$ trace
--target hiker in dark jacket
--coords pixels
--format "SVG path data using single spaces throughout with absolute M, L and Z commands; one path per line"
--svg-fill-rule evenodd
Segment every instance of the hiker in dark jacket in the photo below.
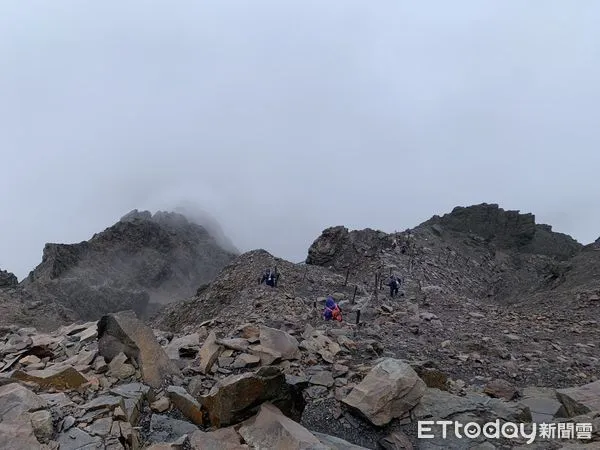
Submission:
M 396 277 L 391 275 L 390 280 L 387 284 L 390 288 L 390 296 L 393 298 L 398 294 L 400 285 L 400 280 Z
M 276 287 L 279 276 L 279 274 L 275 268 L 275 270 L 267 269 L 260 280 L 260 284 L 264 283 L 272 287 Z

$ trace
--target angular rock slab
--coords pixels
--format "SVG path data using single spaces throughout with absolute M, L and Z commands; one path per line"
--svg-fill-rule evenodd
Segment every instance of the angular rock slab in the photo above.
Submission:
M 26 381 L 34 382 L 44 389 L 51 388 L 59 390 L 66 390 L 75 389 L 88 382 L 84 376 L 71 366 L 63 366 L 61 367 L 53 367 L 48 369 L 25 372 L 18 370 L 14 372 L 11 378 Z
M 222 346 L 217 343 L 216 333 L 212 331 L 207 338 L 200 349 L 199 354 L 199 364 L 201 372 L 205 374 L 209 373 L 212 367 L 217 360 L 222 350 Z
M 451 393 L 434 388 L 427 388 L 419 403 L 412 413 L 415 420 L 430 419 L 438 420 L 451 418 L 455 420 L 461 415 L 465 416 L 482 418 L 483 417 L 518 423 L 525 422 L 531 422 L 532 418 L 531 413 L 528 407 L 518 402 L 506 402 L 502 400 L 490 398 L 485 395 L 470 393 L 464 397 L 451 394 Z
M 264 326 L 260 326 L 260 331 L 259 338 L 261 347 L 268 349 L 273 352 L 281 355 L 281 359 L 286 360 L 297 359 L 299 356 L 299 344 L 296 338 L 283 331 Z
M 143 378 L 146 383 L 153 387 L 158 388 L 166 377 L 179 374 L 178 368 L 169 358 L 158 342 L 152 330 L 139 320 L 132 310 L 103 316 L 98 323 L 98 344 L 99 354 L 109 361 L 122 352 L 137 363 Z
M 173 339 L 170 343 L 165 346 L 165 351 L 171 360 L 172 359 L 177 360 L 181 357 L 180 353 L 180 349 L 190 347 L 200 347 L 200 337 L 198 333 L 194 333 L 192 334 Z
M 127 418 L 127 421 L 134 426 L 137 426 L 139 421 L 145 400 L 152 402 L 155 397 L 155 393 L 150 387 L 140 383 L 131 383 L 129 384 L 121 385 L 111 389 L 109 393 L 122 397 L 124 401 L 123 402 L 124 412 Z
M 203 414 L 200 404 L 182 387 L 178 386 L 169 386 L 166 391 L 171 401 L 183 415 L 196 425 L 204 425 Z
M 301 425 L 293 421 L 281 413 L 281 411 L 271 404 L 267 403 L 260 406 L 259 414 L 240 427 L 239 434 L 243 437 L 245 442 L 253 448 L 280 450 L 293 449 L 330 450 L 329 446 L 322 444 L 320 440 L 308 430 Z
M 60 450 L 85 450 L 99 448 L 103 439 L 97 436 L 93 437 L 84 431 L 76 427 L 74 427 L 60 434 L 57 440 L 60 446 Z
M 150 432 L 149 441 L 155 443 L 162 443 L 178 439 L 182 435 L 186 434 L 190 435 L 199 430 L 198 427 L 189 422 L 172 418 L 164 415 L 157 414 L 153 414 L 151 418 L 150 427 Z
M 11 383 L 0 387 L 0 422 L 4 422 L 15 419 L 25 412 L 30 412 L 42 409 L 48 407 L 47 403 L 44 399 L 33 392 L 17 383 Z
M 557 390 L 557 396 L 559 400 L 564 406 L 569 418 L 573 417 L 593 411 L 600 411 L 600 380 L 578 387 L 562 389 Z
M 247 450 L 249 447 L 241 445 L 241 438 L 235 430 L 232 427 L 219 429 L 212 432 L 196 431 L 190 435 L 190 441 L 191 447 L 195 450 Z
M 410 365 L 402 361 L 391 358 L 386 358 L 373 367 L 361 383 L 354 387 L 350 393 L 342 402 L 360 413 L 376 426 L 381 426 L 385 425 L 395 418 L 403 417 L 418 404 L 426 389 L 425 384 Z
M 34 430 L 29 415 L 26 413 L 10 421 L 0 422 L 0 450 L 40 450 L 44 448 L 39 442 L 35 436 Z
M 528 407 L 531 411 L 533 423 L 551 423 L 555 418 L 566 417 L 567 413 L 564 407 L 557 397 L 555 388 L 540 388 L 534 387 L 532 388 L 525 388 L 523 391 L 523 397 L 520 402 Z
M 331 450 L 368 450 L 367 448 L 353 444 L 340 438 L 316 432 L 312 433 L 318 438 L 321 443 L 325 445 Z
M 255 413 L 260 404 L 269 401 L 294 420 L 300 421 L 305 404 L 301 389 L 287 383 L 286 377 L 279 367 L 269 366 L 260 369 L 255 373 L 246 373 L 227 377 L 215 384 L 207 396 L 201 398 L 200 402 L 207 413 L 210 426 L 221 427 L 236 424 L 246 419 Z

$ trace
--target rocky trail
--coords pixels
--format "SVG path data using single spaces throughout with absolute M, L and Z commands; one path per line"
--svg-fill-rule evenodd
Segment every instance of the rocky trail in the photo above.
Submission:
M 541 388 L 525 383 L 527 378 L 503 377 L 504 373 L 459 378 L 452 375 L 452 365 L 441 368 L 419 351 L 414 359 L 409 351 L 402 357 L 386 347 L 375 322 L 390 323 L 389 311 L 378 316 L 369 327 L 350 324 L 296 324 L 285 331 L 257 323 L 245 323 L 224 334 L 217 320 L 198 325 L 194 333 L 182 335 L 147 328 L 132 311 L 104 316 L 100 321 L 68 326 L 46 335 L 31 329 L 7 329 L 2 340 L 2 363 L 0 383 L 0 448 L 22 449 L 168 449 L 313 448 L 317 449 L 498 448 L 518 448 L 526 441 L 446 439 L 416 440 L 415 421 L 435 418 L 470 421 L 499 420 L 520 423 L 550 421 L 594 424 L 588 439 L 580 439 L 581 448 L 597 448 L 600 443 L 600 382 L 596 381 L 574 389 Z M 537 440 L 534 448 L 564 448 L 576 440 Z M 420 314 L 419 328 L 439 330 L 438 319 Z M 468 364 L 473 352 L 457 353 L 456 365 Z M 470 370 L 464 372 L 473 374 L 478 362 L 475 357 Z M 418 348 L 420 343 L 407 341 L 407 348 Z M 516 339 L 507 338 L 507 352 Z

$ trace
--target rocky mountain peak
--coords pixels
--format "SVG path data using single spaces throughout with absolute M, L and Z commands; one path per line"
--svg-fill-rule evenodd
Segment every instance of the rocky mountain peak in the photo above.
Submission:
M 151 220 L 152 218 L 152 214 L 151 212 L 146 210 L 144 211 L 139 211 L 138 209 L 134 209 L 120 218 L 119 222 L 124 222 L 138 220 Z
M 353 265 L 356 260 L 365 257 L 373 257 L 383 248 L 388 247 L 392 244 L 392 240 L 387 233 L 369 228 L 361 230 L 355 230 L 349 231 L 346 227 L 340 226 L 326 228 L 309 248 L 306 263 L 312 265 L 316 265 L 326 267 L 344 268 Z
M 436 225 L 448 231 L 476 235 L 491 243 L 497 248 L 564 258 L 572 257 L 580 251 L 583 246 L 568 235 L 552 231 L 552 226 L 545 224 L 536 224 L 534 215 L 530 213 L 521 213 L 517 210 L 504 210 L 496 204 L 483 203 L 466 207 L 457 206 L 448 214 L 441 216 L 434 216 L 429 220 L 423 223 L 420 227 Z
M 14 287 L 18 284 L 18 280 L 16 276 L 12 273 L 5 270 L 0 270 L 0 288 L 10 287 Z
M 220 270 L 237 255 L 222 248 L 203 226 L 188 220 L 183 214 L 159 211 L 152 215 L 149 211 L 132 210 L 113 225 L 94 235 L 89 240 L 73 244 L 47 243 L 44 247 L 41 262 L 20 285 L 23 294 L 33 301 L 54 302 L 65 307 L 70 319 L 94 320 L 103 314 L 129 308 L 142 316 L 160 304 L 192 295 L 199 286 L 212 280 Z
M 435 216 L 424 224 L 429 225 L 438 224 L 446 229 L 457 232 L 476 234 L 488 241 L 494 241 L 496 245 L 503 247 L 521 247 L 530 243 L 536 232 L 535 216 L 531 214 L 523 214 L 515 210 L 504 210 L 496 204 L 482 204 L 465 207 L 457 206 L 449 213 L 442 216 Z

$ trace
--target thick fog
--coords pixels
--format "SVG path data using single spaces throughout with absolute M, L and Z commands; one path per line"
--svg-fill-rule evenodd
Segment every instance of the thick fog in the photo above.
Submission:
M 457 206 L 485 202 L 536 214 L 537 219 L 588 244 L 600 235 L 598 172 L 600 165 L 600 83 L 600 3 L 594 0 L 529 2 L 517 1 L 258 1 L 89 1 L 63 2 L 4 0 L 0 5 L 0 150 L 1 162 L 0 267 L 23 277 L 40 261 L 44 242 L 76 242 L 90 238 L 132 209 L 171 209 L 190 204 L 213 215 L 238 249 L 263 248 L 297 263 L 305 258 L 308 245 L 328 226 L 342 224 L 352 228 L 404 229 Z

